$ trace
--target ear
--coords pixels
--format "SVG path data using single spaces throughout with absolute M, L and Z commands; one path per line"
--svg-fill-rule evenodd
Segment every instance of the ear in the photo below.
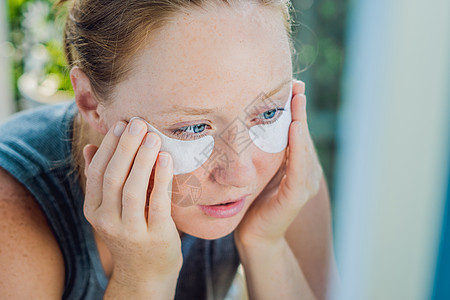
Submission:
M 78 67 L 76 66 L 71 69 L 70 73 L 70 77 L 74 92 L 75 96 L 75 100 L 79 110 L 84 120 L 92 127 L 98 132 L 104 135 L 108 132 L 108 128 L 103 117 L 104 107 L 98 100 L 94 94 L 88 76 Z

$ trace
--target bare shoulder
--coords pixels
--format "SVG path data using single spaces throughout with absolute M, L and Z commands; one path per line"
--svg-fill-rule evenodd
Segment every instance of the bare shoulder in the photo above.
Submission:
M 0 290 L 0 294 L 7 299 L 60 299 L 63 293 L 65 274 L 63 257 L 58 244 L 49 225 L 43 213 L 35 199 L 24 186 L 3 169 L 0 168 Z

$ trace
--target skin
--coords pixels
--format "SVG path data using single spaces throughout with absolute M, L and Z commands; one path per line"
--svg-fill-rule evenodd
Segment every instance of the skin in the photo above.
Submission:
M 196 172 L 204 190 L 199 203 L 208 204 L 219 199 L 235 196 L 244 191 L 251 194 L 242 213 L 230 219 L 212 219 L 191 208 L 172 207 L 167 190 L 171 181 L 171 166 L 158 168 L 158 147 L 147 150 L 141 144 L 149 137 L 143 130 L 132 138 L 126 131 L 118 137 L 112 133 L 117 122 L 136 114 L 163 127 L 165 123 L 209 120 L 212 133 L 219 132 L 237 116 L 246 121 L 241 109 L 261 92 L 273 87 L 285 77 L 291 78 L 291 63 L 287 41 L 281 22 L 265 11 L 249 8 L 231 13 L 225 10 L 209 11 L 208 17 L 193 12 L 168 26 L 136 57 L 134 73 L 117 87 L 111 105 L 99 105 L 85 74 L 78 67 L 72 70 L 71 77 L 79 109 L 88 129 L 88 146 L 74 151 L 84 152 L 86 167 L 80 175 L 87 193 L 85 215 L 94 227 L 102 264 L 110 278 L 104 298 L 141 299 L 173 298 L 180 264 L 180 234 L 184 231 L 205 238 L 219 237 L 234 230 L 236 243 L 245 271 L 250 298 L 261 299 L 311 299 L 326 299 L 328 268 L 335 274 L 328 192 L 307 126 L 305 88 L 302 82 L 294 83 L 291 109 L 293 120 L 289 132 L 289 147 L 282 154 L 267 154 L 250 145 L 228 168 L 212 167 L 208 176 Z M 64 289 L 64 260 L 55 237 L 36 201 L 26 188 L 4 170 L 0 168 L 0 239 L 2 246 L 0 253 L 0 294 L 8 298 L 60 299 Z M 112 174 L 98 171 L 111 165 L 115 153 L 120 160 L 111 173 L 128 175 L 126 185 L 134 184 L 141 196 L 133 202 L 128 191 L 125 198 L 99 196 L 103 182 L 97 181 Z M 199 107 L 219 106 L 217 116 L 191 116 L 179 114 L 173 117 L 158 115 L 157 109 L 173 109 L 174 103 Z M 149 179 L 157 181 L 151 188 L 149 207 L 145 209 L 145 196 Z M 138 218 L 123 218 L 124 213 L 140 213 Z M 148 172 L 143 176 L 130 176 L 129 171 Z M 116 193 L 124 188 L 120 182 L 112 186 Z M 122 215 L 121 223 L 111 221 L 120 211 Z M 139 163 L 131 168 L 131 162 L 136 154 Z M 217 146 L 227 150 L 231 146 L 221 142 Z M 295 133 L 300 124 L 303 134 Z M 154 177 L 147 174 L 154 167 Z M 102 209 L 89 209 L 90 204 Z

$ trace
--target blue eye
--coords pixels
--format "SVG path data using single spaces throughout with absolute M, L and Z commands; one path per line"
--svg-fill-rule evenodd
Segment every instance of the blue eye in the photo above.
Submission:
M 272 119 L 275 114 L 276 114 L 277 110 L 278 109 L 274 109 L 267 111 L 263 113 L 263 116 L 267 119 Z
M 270 124 L 274 122 L 279 118 L 282 113 L 279 113 L 277 117 L 275 118 L 276 113 L 279 111 L 283 111 L 286 109 L 279 107 L 281 108 L 275 108 L 267 111 L 261 114 L 259 114 L 263 116 L 263 118 L 258 118 L 263 120 L 263 124 Z
M 184 139 L 194 139 L 194 140 L 205 136 L 207 134 L 203 134 L 201 133 L 205 131 L 205 127 L 208 125 L 204 123 L 198 123 L 200 124 L 191 125 L 178 128 L 172 131 L 173 134 Z M 186 133 L 189 129 L 193 129 L 194 134 L 190 133 Z

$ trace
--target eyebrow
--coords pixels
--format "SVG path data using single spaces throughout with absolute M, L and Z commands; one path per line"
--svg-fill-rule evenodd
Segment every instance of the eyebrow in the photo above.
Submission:
M 198 108 L 194 107 L 182 106 L 175 104 L 170 110 L 166 110 L 161 112 L 162 113 L 167 113 L 169 114 L 177 112 L 183 112 L 189 115 L 204 115 L 211 114 L 215 113 L 219 111 L 220 107 L 212 108 Z M 260 97 L 259 101 L 262 102 L 267 99 L 278 93 L 284 86 L 292 81 L 292 79 L 287 79 L 280 84 L 272 90 L 266 93 L 259 94 L 263 96 L 257 96 Z

